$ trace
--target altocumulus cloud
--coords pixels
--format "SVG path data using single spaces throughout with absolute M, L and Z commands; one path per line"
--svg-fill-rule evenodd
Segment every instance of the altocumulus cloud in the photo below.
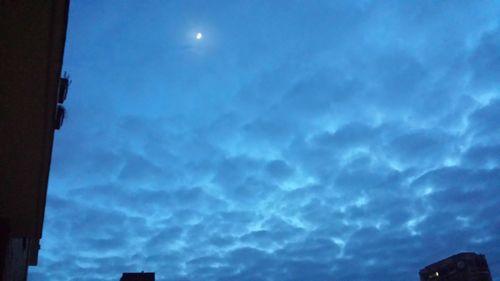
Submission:
M 500 5 L 489 1 L 357 1 L 217 1 L 137 2 L 109 1 L 101 3 L 72 2 L 65 63 L 74 80 L 68 102 L 69 116 L 63 130 L 56 137 L 39 267 L 31 269 L 30 280 L 117 280 L 124 271 L 156 271 L 159 280 L 260 280 L 275 281 L 298 280 L 417 280 L 418 268 L 459 251 L 475 251 L 487 254 L 494 277 L 500 276 L 500 196 L 500 137 L 498 123 L 500 119 Z M 194 42 L 194 28 L 204 31 L 204 39 Z

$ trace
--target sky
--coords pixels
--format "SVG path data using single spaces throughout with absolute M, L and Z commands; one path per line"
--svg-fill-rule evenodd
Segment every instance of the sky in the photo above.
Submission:
M 55 135 L 43 235 L 38 266 L 30 268 L 29 280 L 119 281 L 122 272 L 154 271 L 158 281 L 417 281 L 420 268 L 464 250 L 485 254 L 495 281 L 500 279 L 500 1 L 369 1 L 231 0 L 109 1 L 71 1 L 63 68 L 73 79 L 65 105 L 67 114 L 64 125 Z

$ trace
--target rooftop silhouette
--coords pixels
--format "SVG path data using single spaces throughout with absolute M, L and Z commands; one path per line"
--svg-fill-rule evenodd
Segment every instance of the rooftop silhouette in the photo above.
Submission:
M 486 258 L 484 255 L 468 252 L 464 252 L 449 257 L 429 265 L 419 271 L 420 279 L 422 281 L 438 281 L 442 280 L 457 281 L 467 281 L 471 280 L 484 281 L 491 281 L 492 279 Z
M 153 272 L 141 272 L 139 273 L 123 273 L 121 278 L 120 281 L 155 281 L 155 273 Z

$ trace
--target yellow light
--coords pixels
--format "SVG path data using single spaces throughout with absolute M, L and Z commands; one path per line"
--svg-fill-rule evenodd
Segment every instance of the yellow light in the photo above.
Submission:
M 439 276 L 439 272 L 436 272 L 435 275 L 437 278 Z

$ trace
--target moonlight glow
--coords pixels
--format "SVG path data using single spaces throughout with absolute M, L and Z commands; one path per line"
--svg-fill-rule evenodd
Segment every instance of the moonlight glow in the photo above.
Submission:
M 196 35 L 196 39 L 199 40 L 201 40 L 203 36 L 202 33 L 198 32 Z

